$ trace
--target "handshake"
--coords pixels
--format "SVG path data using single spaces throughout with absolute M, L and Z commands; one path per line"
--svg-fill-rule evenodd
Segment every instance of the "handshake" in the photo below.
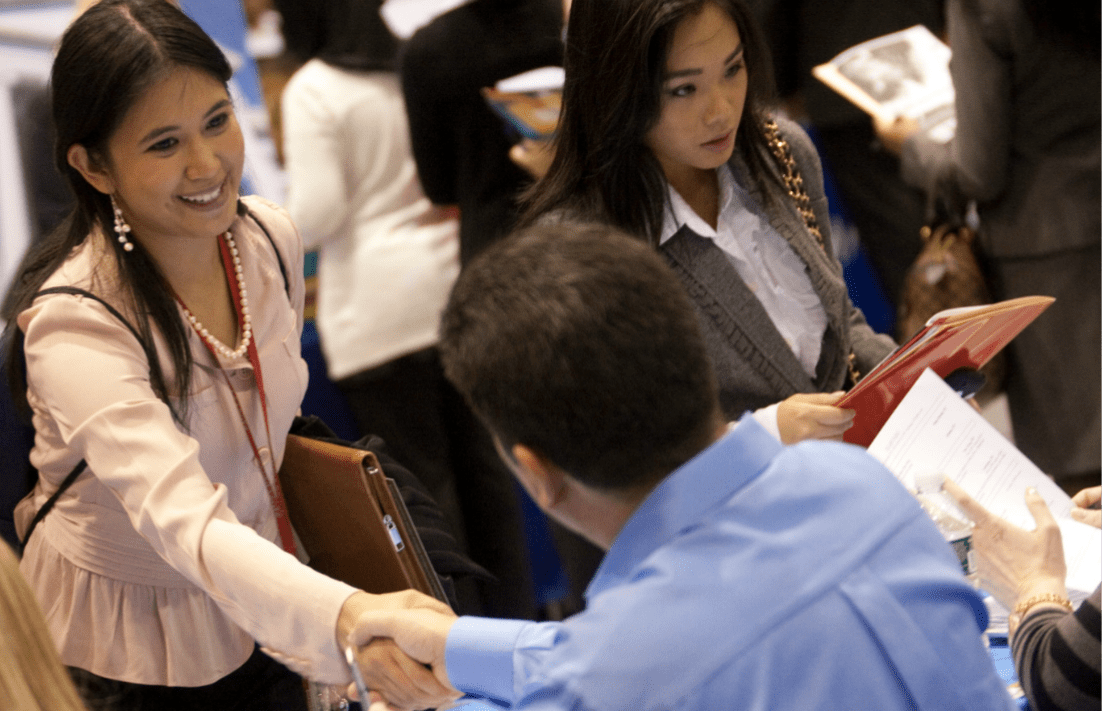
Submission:
M 338 645 L 352 649 L 364 689 L 370 690 L 370 699 L 360 699 L 363 706 L 370 711 L 406 710 L 444 707 L 462 695 L 449 683 L 445 665 L 445 647 L 449 631 L 457 618 L 447 605 L 419 592 L 409 591 L 380 595 L 358 592 L 349 598 L 342 609 L 337 627 Z

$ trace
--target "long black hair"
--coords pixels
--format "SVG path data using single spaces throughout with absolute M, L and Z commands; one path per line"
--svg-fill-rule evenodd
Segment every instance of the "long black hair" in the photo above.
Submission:
M 174 69 L 184 67 L 200 70 L 226 85 L 233 72 L 222 52 L 203 30 L 174 5 L 164 0 L 102 0 L 77 18 L 64 33 L 51 71 L 50 86 L 55 133 L 54 161 L 75 195 L 77 205 L 63 223 L 49 236 L 31 248 L 18 271 L 0 313 L 14 332 L 5 353 L 12 393 L 25 407 L 25 376 L 22 363 L 22 338 L 15 325 L 15 317 L 30 305 L 45 280 L 59 268 L 69 255 L 95 232 L 111 235 L 114 219 L 109 196 L 95 190 L 67 160 L 70 147 L 83 145 L 92 161 L 105 162 L 108 142 L 130 109 L 148 89 Z M 185 328 L 171 290 L 159 267 L 135 239 L 132 252 L 124 252 L 116 240 L 107 238 L 120 280 L 116 293 L 100 295 L 118 301 L 122 312 L 130 315 L 146 344 L 152 346 L 154 328 L 163 338 L 173 366 L 172 383 L 168 383 L 156 359 L 149 363 L 151 384 L 158 396 L 167 403 L 181 426 L 186 418 L 188 386 L 193 362 Z
M 384 22 L 379 12 L 384 0 L 275 0 L 274 5 L 283 18 L 283 34 L 287 51 L 301 61 L 316 57 L 335 67 L 359 71 L 396 71 L 399 41 Z
M 763 157 L 766 140 L 762 127 L 766 106 L 773 94 L 770 62 L 752 13 L 742 0 L 574 0 L 569 17 L 564 58 L 565 78 L 561 116 L 555 138 L 555 157 L 547 174 L 527 190 L 523 198 L 527 206 L 520 224 L 530 225 L 546 212 L 568 206 L 586 218 L 606 221 L 635 236 L 657 244 L 667 195 L 665 176 L 658 161 L 644 143 L 645 136 L 659 119 L 664 70 L 674 31 L 683 19 L 698 14 L 710 2 L 726 12 L 739 28 L 748 74 L 747 96 L 735 143 L 757 181 L 771 174 Z

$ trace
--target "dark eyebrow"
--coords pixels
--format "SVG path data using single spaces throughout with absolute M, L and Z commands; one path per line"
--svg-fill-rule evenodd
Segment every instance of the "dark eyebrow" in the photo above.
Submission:
M 152 141 L 162 135 L 179 129 L 179 126 L 166 126 L 155 129 L 151 131 L 138 142 L 142 144 Z M 216 102 L 204 115 L 204 119 L 226 107 L 232 105 L 231 101 L 227 98 Z
M 694 68 L 696 69 L 686 69 L 668 73 L 663 76 L 663 81 L 688 76 L 692 76 L 702 74 L 702 69 Z M 724 65 L 731 64 L 743 51 L 743 44 L 740 42 L 732 53 L 724 60 Z

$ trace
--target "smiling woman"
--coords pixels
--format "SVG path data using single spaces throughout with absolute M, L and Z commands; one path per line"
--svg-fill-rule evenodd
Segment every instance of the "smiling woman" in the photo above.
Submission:
M 304 293 L 302 242 L 285 212 L 264 200 L 238 196 L 244 155 L 242 137 L 226 87 L 231 70 L 220 50 L 198 26 L 166 0 L 103 0 L 75 20 L 62 39 L 52 71 L 53 117 L 57 132 L 55 160 L 78 199 L 68 220 L 27 257 L 4 315 L 12 332 L 6 366 L 34 421 L 37 485 L 15 510 L 16 526 L 25 543 L 21 568 L 42 609 L 61 656 L 91 708 L 178 708 L 305 709 L 302 675 L 328 684 L 352 680 L 341 649 L 351 623 L 362 610 L 424 605 L 447 611 L 445 606 L 415 592 L 375 597 L 315 572 L 300 562 L 276 475 L 288 430 L 306 387 L 306 367 L 299 354 Z M 407 670 L 412 689 L 377 687 L 406 707 L 435 707 L 451 696 L 429 673 L 396 652 L 377 651 L 378 662 Z M 60 490 L 61 496 L 35 529 L 35 514 Z
M 605 221 L 653 245 L 668 259 L 693 298 L 717 376 L 723 413 L 732 420 L 750 410 L 785 443 L 810 438 L 839 438 L 852 423 L 854 412 L 833 406 L 841 390 L 853 383 L 851 364 L 866 372 L 894 347 L 890 338 L 875 334 L 849 299 L 840 264 L 833 254 L 820 162 L 809 139 L 796 124 L 770 115 L 766 107 L 771 94 L 771 69 L 751 13 L 743 0 L 573 0 L 567 31 L 563 104 L 553 162 L 546 176 L 529 190 L 523 224 L 569 220 Z M 798 175 L 808 214 L 797 211 L 795 189 L 784 182 L 781 161 Z
M 233 219 L 243 161 L 243 138 L 224 84 L 205 73 L 186 68 L 177 68 L 148 90 L 129 112 L 109 142 L 102 161 L 90 161 L 88 150 L 78 143 L 69 148 L 68 159 L 97 190 L 114 196 L 148 250 L 150 243 L 184 237 L 211 238 L 228 228 Z
M 224 83 L 204 72 L 182 66 L 171 70 L 139 98 L 108 141 L 102 155 L 93 156 L 83 144 L 72 144 L 67 153 L 68 162 L 97 190 L 111 197 L 113 208 L 130 229 L 129 238 L 138 242 L 161 268 L 177 296 L 220 343 L 234 343 L 237 338 L 234 310 L 222 269 L 218 236 L 226 232 L 236 217 L 238 193 L 244 159 L 243 139 Z

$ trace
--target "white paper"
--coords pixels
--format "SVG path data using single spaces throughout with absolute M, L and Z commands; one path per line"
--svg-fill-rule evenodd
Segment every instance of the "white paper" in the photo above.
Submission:
M 499 81 L 494 87 L 498 90 L 504 92 L 533 92 L 562 90 L 565 80 L 564 68 L 556 66 L 546 66 L 521 73 Z
M 943 144 L 953 137 L 956 127 L 954 87 L 949 69 L 951 52 L 948 46 L 922 25 L 916 26 L 863 42 L 843 52 L 828 62 L 813 69 L 813 74 L 870 113 L 888 120 L 901 116 L 913 117 L 930 139 Z M 840 81 L 849 88 L 845 89 L 836 86 Z
M 380 9 L 380 14 L 392 32 L 398 37 L 404 40 L 409 38 L 419 29 L 440 15 L 463 4 L 466 0 L 386 0 Z
M 955 481 L 988 510 L 1025 529 L 1032 529 L 1036 526 L 1024 500 L 1024 491 L 1032 485 L 1045 500 L 1061 528 L 1068 574 L 1066 583 L 1072 599 L 1081 599 L 1090 594 L 1102 580 L 1102 531 L 1070 518 L 1071 500 L 1059 487 L 939 377 L 927 368 L 901 402 L 867 450 L 882 463 L 909 489 L 914 490 L 914 475 L 918 472 L 941 472 Z

